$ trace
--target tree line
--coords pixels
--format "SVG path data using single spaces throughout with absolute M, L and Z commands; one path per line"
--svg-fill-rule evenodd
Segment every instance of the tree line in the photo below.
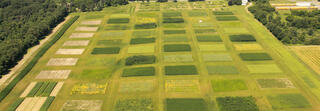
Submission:
M 270 32 L 277 37 L 277 39 L 281 41 L 286 44 L 300 44 L 315 45 L 319 45 L 320 43 L 320 36 L 319 38 L 320 32 L 320 11 L 318 10 L 309 11 L 305 10 L 298 11 L 296 10 L 291 10 L 289 15 L 285 18 L 281 18 L 282 16 L 270 5 L 268 0 L 251 0 L 255 2 L 254 6 L 249 7 L 249 11 L 253 14 L 255 18 L 268 28 Z
M 69 12 L 79 12 L 96 11 L 100 11 L 105 7 L 111 6 L 124 5 L 128 4 L 128 0 L 56 0 L 56 2 L 58 5 L 66 7 Z

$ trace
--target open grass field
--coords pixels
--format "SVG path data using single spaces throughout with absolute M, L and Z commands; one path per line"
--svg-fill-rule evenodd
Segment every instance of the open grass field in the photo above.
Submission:
M 251 15 L 247 13 L 244 6 L 227 6 L 225 1 L 219 0 L 208 2 L 131 3 L 127 5 L 107 8 L 100 12 L 71 13 L 71 16 L 80 15 L 80 17 L 65 33 L 39 60 L 27 75 L 20 81 L 0 104 L 0 111 L 20 109 L 37 110 L 43 109 L 50 111 L 176 111 L 270 111 L 278 110 L 285 111 L 318 111 L 320 104 L 320 85 L 319 76 L 315 73 L 285 46 L 279 41 Z M 299 56 L 307 59 L 317 66 L 317 54 L 315 48 L 299 50 L 304 56 Z M 129 11 L 134 7 L 135 11 Z

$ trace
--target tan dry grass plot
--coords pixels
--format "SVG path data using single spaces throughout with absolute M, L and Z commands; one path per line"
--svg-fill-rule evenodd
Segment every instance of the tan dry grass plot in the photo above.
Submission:
M 81 55 L 84 51 L 86 49 L 58 49 L 58 51 L 54 54 L 67 55 Z
M 47 66 L 72 66 L 76 65 L 76 64 L 78 60 L 78 58 L 51 58 L 47 64 Z
M 38 82 L 31 82 L 20 96 L 21 97 L 26 97 L 36 84 Z
M 74 40 L 72 41 L 67 41 L 62 45 L 65 46 L 87 46 L 89 44 L 89 40 Z
M 70 38 L 90 38 L 94 36 L 94 33 L 72 33 L 70 36 Z
M 68 100 L 68 101 L 64 103 L 62 108 L 61 111 L 101 111 L 101 107 L 103 103 L 103 101 L 101 100 Z
M 56 96 L 62 87 L 64 83 L 65 82 L 58 82 L 54 89 L 52 91 L 50 95 L 51 96 Z
M 47 97 L 28 97 L 26 98 L 25 98 L 23 102 L 20 104 L 16 110 L 17 111 L 39 111 L 41 107 L 44 103 L 46 101 Z
M 82 26 L 78 27 L 74 30 L 79 31 L 97 31 L 98 29 L 98 27 L 87 27 Z
M 41 71 L 36 77 L 36 79 L 67 79 L 69 75 L 71 72 L 71 70 L 44 70 L 46 71 Z
M 89 21 L 84 21 L 80 23 L 83 25 L 97 25 L 101 24 L 101 20 L 91 20 Z
M 291 47 L 290 47 L 299 57 L 301 59 L 309 66 L 319 74 L 320 74 L 320 47 L 318 46 L 293 46 Z

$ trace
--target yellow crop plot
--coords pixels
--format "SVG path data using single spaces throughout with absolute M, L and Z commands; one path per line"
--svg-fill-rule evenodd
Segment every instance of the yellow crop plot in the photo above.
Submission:
M 155 23 L 156 21 L 156 19 L 154 18 L 140 18 L 142 17 L 136 19 L 136 23 Z
M 106 90 L 106 89 L 108 85 L 107 83 L 105 84 L 89 83 L 83 83 L 75 85 L 72 89 L 71 94 L 71 95 L 78 94 L 85 94 L 89 95 L 98 94 L 105 94 Z
M 293 46 L 291 47 L 290 47 L 300 58 L 301 59 L 315 71 L 319 74 L 320 74 L 320 47 L 318 46 Z
M 198 92 L 199 90 L 199 80 L 166 80 L 165 83 L 165 88 L 166 92 Z

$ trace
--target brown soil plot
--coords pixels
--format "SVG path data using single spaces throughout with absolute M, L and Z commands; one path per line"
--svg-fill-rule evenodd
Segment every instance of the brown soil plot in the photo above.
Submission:
M 84 51 L 86 49 L 58 49 L 58 51 L 54 54 L 67 55 L 81 55 Z
M 72 66 L 76 65 L 76 64 L 78 60 L 78 58 L 51 58 L 47 64 L 47 66 Z
M 67 79 L 69 75 L 71 72 L 71 70 L 44 70 L 46 71 L 41 71 L 36 77 L 36 79 Z

